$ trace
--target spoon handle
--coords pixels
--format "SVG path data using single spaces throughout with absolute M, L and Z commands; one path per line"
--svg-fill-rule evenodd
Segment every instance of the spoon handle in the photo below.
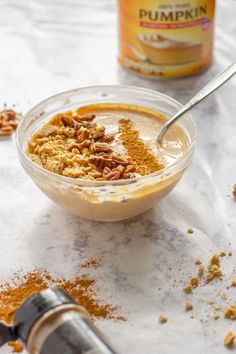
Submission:
M 234 63 L 227 67 L 224 71 L 220 73 L 215 77 L 207 84 L 195 95 L 190 99 L 190 101 L 181 108 L 169 121 L 164 124 L 159 134 L 157 139 L 160 144 L 163 138 L 170 126 L 176 122 L 182 115 L 189 111 L 189 110 L 200 102 L 213 92 L 227 81 L 235 74 L 236 74 L 236 62 L 234 62 Z

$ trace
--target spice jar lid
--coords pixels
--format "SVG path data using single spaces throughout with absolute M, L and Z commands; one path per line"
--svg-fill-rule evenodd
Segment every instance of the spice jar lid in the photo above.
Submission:
M 17 311 L 15 317 L 15 321 L 17 329 L 18 337 L 25 343 L 31 330 L 36 321 L 44 314 L 48 311 L 59 306 L 64 304 L 75 303 L 73 299 L 62 291 L 58 289 L 48 289 L 36 294 L 32 295 L 23 303 Z

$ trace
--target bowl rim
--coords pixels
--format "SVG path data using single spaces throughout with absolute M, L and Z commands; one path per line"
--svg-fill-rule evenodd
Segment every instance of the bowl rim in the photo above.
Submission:
M 50 171 L 36 164 L 27 156 L 26 152 L 21 145 L 19 136 L 20 134 L 21 128 L 25 120 L 30 115 L 42 105 L 64 95 L 72 95 L 81 91 L 90 90 L 104 90 L 120 89 L 135 90 L 145 93 L 153 94 L 168 100 L 181 108 L 184 105 L 172 97 L 161 92 L 150 89 L 147 88 L 129 85 L 94 85 L 92 86 L 85 86 L 69 90 L 63 91 L 54 95 L 52 95 L 41 101 L 23 114 L 16 131 L 16 135 L 15 140 L 19 156 L 23 158 L 23 160 L 42 175 L 42 174 L 48 177 L 58 181 L 83 187 L 95 187 L 114 186 L 128 185 L 132 183 L 143 182 L 148 180 L 165 174 L 173 170 L 176 166 L 180 165 L 182 161 L 190 155 L 196 142 L 197 132 L 197 126 L 191 114 L 188 111 L 188 118 L 192 123 L 194 130 L 194 135 L 186 152 L 172 164 L 162 169 L 144 176 L 141 176 L 130 179 L 123 180 L 107 181 L 85 180 L 85 179 L 63 176 Z

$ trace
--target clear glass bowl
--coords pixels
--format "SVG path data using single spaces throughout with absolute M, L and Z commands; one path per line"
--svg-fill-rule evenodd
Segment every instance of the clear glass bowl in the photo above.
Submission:
M 50 172 L 31 161 L 26 153 L 27 143 L 32 135 L 37 130 L 56 113 L 75 109 L 81 106 L 98 103 L 119 103 L 135 105 L 159 111 L 170 118 L 182 105 L 172 98 L 158 92 L 146 89 L 129 86 L 95 86 L 71 90 L 51 97 L 31 109 L 23 118 L 17 130 L 16 138 L 19 157 L 23 167 L 39 188 L 54 202 L 72 213 L 84 218 L 103 221 L 115 221 L 129 218 L 144 212 L 169 193 L 181 178 L 192 158 L 196 136 L 196 127 L 190 115 L 186 114 L 181 120 L 180 125 L 185 131 L 189 138 L 189 147 L 185 154 L 173 164 L 157 172 L 133 180 L 103 181 L 88 181 L 66 177 Z

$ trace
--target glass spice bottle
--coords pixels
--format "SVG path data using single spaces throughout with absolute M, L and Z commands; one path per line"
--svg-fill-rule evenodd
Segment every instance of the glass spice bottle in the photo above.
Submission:
M 103 334 L 93 325 L 86 310 L 75 302 L 74 300 L 59 289 L 47 289 L 37 294 L 30 296 L 20 307 L 16 313 L 15 318 L 15 325 L 10 327 L 0 322 L 0 346 L 9 341 L 14 341 L 19 339 L 24 345 L 30 354 L 116 354 L 104 338 Z

